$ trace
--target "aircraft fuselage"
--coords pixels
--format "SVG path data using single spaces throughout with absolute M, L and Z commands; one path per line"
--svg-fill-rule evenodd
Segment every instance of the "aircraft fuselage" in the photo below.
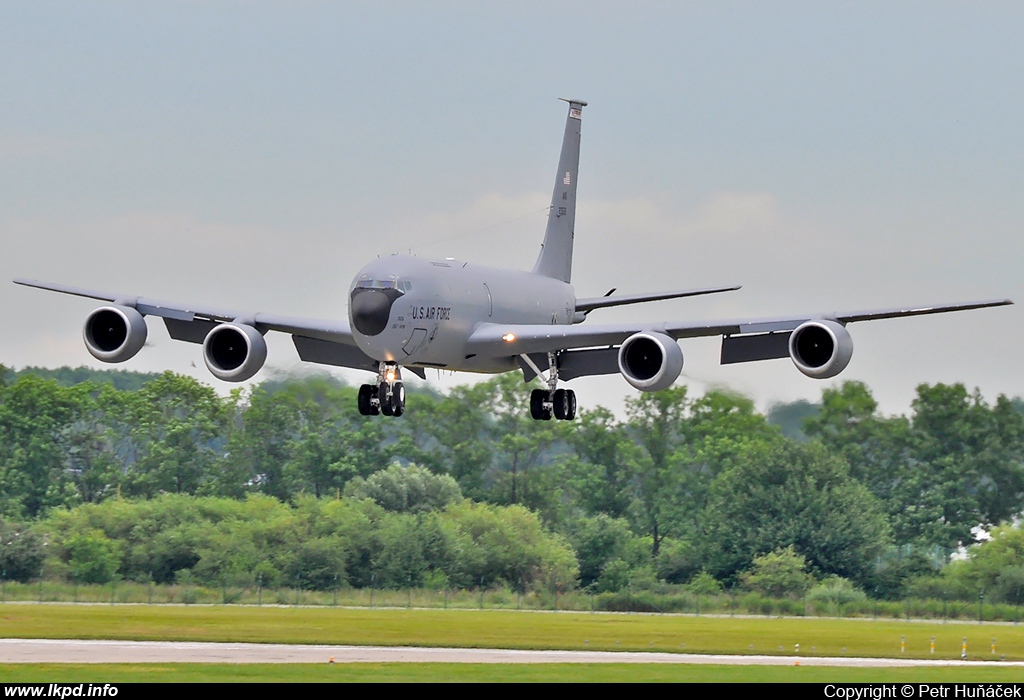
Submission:
M 452 259 L 432 260 L 396 255 L 375 260 L 360 270 L 349 289 L 349 318 L 356 344 L 367 355 L 379 361 L 404 365 L 490 373 L 510 370 L 516 367 L 514 355 L 482 357 L 465 352 L 466 342 L 478 323 L 539 324 L 571 324 L 575 313 L 575 294 L 571 284 L 529 272 L 478 266 Z

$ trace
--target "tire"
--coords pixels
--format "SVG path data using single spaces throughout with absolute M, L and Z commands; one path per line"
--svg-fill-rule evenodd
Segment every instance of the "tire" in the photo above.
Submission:
M 404 414 L 405 404 L 405 393 L 404 384 L 401 382 L 396 382 L 393 386 L 392 390 L 391 405 L 391 415 L 395 417 L 399 417 Z
M 387 385 L 383 383 L 379 385 L 378 394 L 380 402 L 380 410 L 383 415 L 388 416 L 393 415 L 393 409 L 391 401 L 387 395 Z
M 531 392 L 530 401 L 530 414 L 532 419 L 537 420 L 544 420 L 546 411 L 544 407 L 544 402 L 547 397 L 547 391 L 540 389 L 536 389 Z
M 554 392 L 553 399 L 553 409 L 554 417 L 559 420 L 565 420 L 567 416 L 568 403 L 566 395 L 567 391 L 563 389 L 559 389 Z
M 566 395 L 568 407 L 566 413 L 566 420 L 574 420 L 577 413 L 577 403 L 575 393 L 573 390 L 566 390 Z
M 375 411 L 371 401 L 374 387 L 368 384 L 364 384 L 360 386 L 358 394 L 358 408 L 360 415 L 367 416 L 374 415 Z

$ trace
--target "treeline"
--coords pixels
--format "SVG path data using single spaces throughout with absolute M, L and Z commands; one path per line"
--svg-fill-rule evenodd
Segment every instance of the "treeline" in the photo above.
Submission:
M 1013 545 L 1021 530 L 1005 526 L 966 563 L 946 566 L 951 552 L 974 541 L 973 528 L 1008 522 L 1024 508 L 1024 420 L 1020 400 L 1000 396 L 993 405 L 959 385 L 921 385 L 909 416 L 882 416 L 867 386 L 853 381 L 823 392 L 821 404 L 774 406 L 771 421 L 743 397 L 718 391 L 692 398 L 683 387 L 630 399 L 624 421 L 602 408 L 582 412 L 575 422 L 532 422 L 527 413 L 529 386 L 513 375 L 443 394 L 410 392 L 407 414 L 397 421 L 359 417 L 355 389 L 324 375 L 272 380 L 225 397 L 189 377 L 65 370 L 43 377 L 39 371 L 0 372 L 0 572 L 8 581 L 47 576 L 80 582 L 196 580 L 213 586 L 231 581 L 323 589 L 333 586 L 581 587 L 600 592 L 683 584 L 703 590 L 742 589 L 801 596 L 817 584 L 886 599 L 909 594 L 976 597 L 979 587 L 1010 601 L 1024 589 L 1024 547 Z M 983 562 L 1001 547 L 998 565 Z

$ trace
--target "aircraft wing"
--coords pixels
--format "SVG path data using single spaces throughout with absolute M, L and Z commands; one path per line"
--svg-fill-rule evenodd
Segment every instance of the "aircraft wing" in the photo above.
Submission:
M 302 360 L 324 364 L 375 371 L 378 363 L 366 356 L 356 345 L 347 320 L 330 320 L 295 317 L 210 306 L 165 301 L 130 295 L 80 288 L 75 286 L 24 279 L 14 279 L 16 284 L 133 307 L 142 314 L 162 318 L 172 339 L 202 344 L 208 332 L 219 323 L 238 321 L 251 325 L 263 334 L 272 330 L 290 334 Z
M 1009 298 L 974 302 L 858 311 L 843 313 L 823 313 L 763 318 L 683 322 L 626 323 L 595 325 L 586 324 L 568 325 L 516 325 L 485 323 L 479 324 L 467 343 L 466 352 L 493 356 L 533 354 L 585 348 L 616 346 L 638 331 L 659 332 L 676 339 L 695 337 L 757 335 L 792 331 L 805 322 L 812 320 L 831 320 L 844 325 L 853 322 L 933 314 L 984 308 L 1013 304 Z

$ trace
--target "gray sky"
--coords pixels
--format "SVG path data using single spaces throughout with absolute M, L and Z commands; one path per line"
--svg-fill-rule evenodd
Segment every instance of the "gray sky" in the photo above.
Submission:
M 745 289 L 727 295 L 594 312 L 593 320 L 736 317 L 1007 297 L 1024 303 L 1024 138 L 1020 121 L 1024 110 L 1024 7 L 1021 3 L 905 2 L 589 2 L 3 2 L 0 11 L 0 281 L 23 276 L 155 297 L 318 317 L 344 317 L 347 285 L 358 268 L 375 256 L 395 251 L 530 268 L 540 245 L 566 110 L 556 96 L 586 99 L 573 279 L 579 296 L 740 283 Z M 684 380 L 698 393 L 713 385 L 744 391 L 764 407 L 773 400 L 818 399 L 822 388 L 848 378 L 868 382 L 886 412 L 905 412 L 919 382 L 962 382 L 987 396 L 1024 394 L 1024 305 L 938 317 L 853 324 L 854 360 L 841 377 L 823 382 L 805 378 L 786 360 L 720 368 L 716 340 L 684 341 Z M 81 325 L 93 303 L 0 282 L 0 362 L 11 366 L 96 364 L 81 343 Z M 121 368 L 186 372 L 226 389 L 204 370 L 198 346 L 171 342 L 160 322 L 152 322 L 149 347 Z M 582 406 L 619 406 L 633 390 L 619 376 L 573 381 Z M 264 374 L 301 365 L 288 339 L 277 339 Z M 430 380 L 442 389 L 469 376 Z

